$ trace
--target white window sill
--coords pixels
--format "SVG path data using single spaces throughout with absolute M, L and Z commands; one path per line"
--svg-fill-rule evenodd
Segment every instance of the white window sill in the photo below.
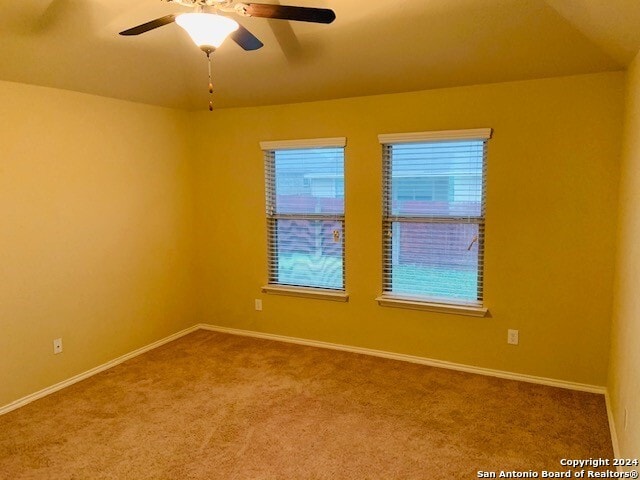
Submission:
M 261 288 L 262 293 L 301 297 L 306 298 L 320 299 L 341 302 L 348 302 L 348 296 L 347 292 L 326 289 L 316 288 L 292 287 L 279 285 L 266 285 Z
M 485 317 L 489 309 L 483 307 L 470 305 L 454 305 L 438 303 L 432 303 L 413 298 L 407 298 L 385 295 L 375 298 L 380 306 L 411 309 L 434 312 L 479 317 Z

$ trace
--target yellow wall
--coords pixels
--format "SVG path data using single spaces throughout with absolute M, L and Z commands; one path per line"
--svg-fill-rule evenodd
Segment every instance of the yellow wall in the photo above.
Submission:
M 617 195 L 624 79 L 621 73 L 612 73 L 290 105 L 188 113 L 51 89 L 0 82 L 0 145 L 0 352 L 0 406 L 200 322 L 404 353 L 526 374 L 598 385 L 606 383 L 612 295 Z M 379 307 L 374 299 L 380 292 L 380 188 L 381 162 L 377 133 L 492 127 L 495 133 L 489 147 L 485 299 L 492 316 L 484 319 Z M 346 279 L 349 303 L 264 295 L 259 290 L 266 280 L 263 162 L 258 141 L 346 136 Z M 506 345 L 506 328 L 520 329 L 520 346 Z M 64 341 L 64 354 L 53 356 L 51 341 L 60 336 Z M 264 298 L 264 311 L 255 312 L 253 298 Z
M 195 323 L 188 295 L 191 288 L 192 191 L 185 123 L 189 120 L 186 113 L 47 88 L 0 82 L 0 303 L 0 406 L 113 359 Z M 64 353 L 53 356 L 52 339 L 63 337 Z
M 605 386 L 608 363 L 620 144 L 623 103 L 623 74 L 602 74 L 300 104 L 194 113 L 196 125 L 197 219 L 199 318 L 206 323 L 404 353 L 500 370 Z M 381 307 L 373 300 L 380 294 L 381 222 L 381 163 L 378 133 L 493 127 L 494 137 L 489 144 L 485 299 L 492 316 L 485 319 Z M 295 139 L 346 136 L 346 280 L 350 301 L 345 303 L 260 294 L 260 288 L 266 281 L 266 250 L 263 163 L 258 141 Z M 520 329 L 520 346 L 506 344 L 507 328 Z M 264 311 L 254 311 L 254 298 L 263 298 Z
M 611 361 L 609 380 L 609 389 L 620 449 L 621 456 L 635 458 L 640 456 L 640 261 L 640 52 L 628 70 L 625 128 L 620 189 L 620 215 L 617 265 L 614 300 Z M 627 411 L 627 425 L 625 430 L 625 407 Z

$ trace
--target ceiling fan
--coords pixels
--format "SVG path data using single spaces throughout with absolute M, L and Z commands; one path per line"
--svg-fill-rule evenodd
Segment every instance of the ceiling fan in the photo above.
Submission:
M 226 16 L 217 13 L 233 13 L 247 17 L 258 17 L 328 24 L 334 21 L 336 17 L 334 12 L 328 9 L 281 5 L 277 4 L 245 3 L 234 0 L 162 0 L 168 3 L 175 3 L 183 6 L 195 8 L 196 12 L 192 13 L 173 14 L 167 15 L 120 32 L 124 36 L 135 36 L 175 22 L 189 34 L 196 45 L 205 52 L 208 60 L 209 74 L 209 94 L 213 95 L 213 88 L 211 72 L 211 55 L 229 35 L 243 50 L 256 50 L 262 47 L 263 43 L 249 31 L 237 22 Z M 208 110 L 213 111 L 213 103 L 210 98 Z
M 218 13 L 233 13 L 246 17 L 256 17 L 328 24 L 334 21 L 336 17 L 334 12 L 329 9 L 292 6 L 275 4 L 245 3 L 233 0 L 162 0 L 168 3 L 175 3 L 183 6 L 195 8 L 197 13 L 188 13 L 167 15 L 120 32 L 124 36 L 135 36 L 169 24 L 175 22 L 189 33 L 196 44 L 208 54 L 217 48 L 227 36 L 231 37 L 237 44 L 245 50 L 256 50 L 262 47 L 263 43 L 244 27 L 229 18 Z

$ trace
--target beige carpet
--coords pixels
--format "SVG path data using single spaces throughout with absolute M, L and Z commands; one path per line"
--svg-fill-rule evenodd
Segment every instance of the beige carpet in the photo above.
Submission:
M 0 417 L 0 479 L 456 479 L 477 479 L 477 470 L 567 470 L 558 464 L 561 458 L 613 457 L 603 396 L 474 375 L 359 355 L 203 331 L 196 332 L 13 412 Z

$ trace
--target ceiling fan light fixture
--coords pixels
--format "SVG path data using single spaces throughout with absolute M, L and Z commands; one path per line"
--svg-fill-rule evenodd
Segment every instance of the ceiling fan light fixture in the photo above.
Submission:
M 209 13 L 186 13 L 178 15 L 175 19 L 175 22 L 188 33 L 196 45 L 203 50 L 213 50 L 221 45 L 228 35 L 239 28 L 239 24 L 233 20 L 220 15 Z

